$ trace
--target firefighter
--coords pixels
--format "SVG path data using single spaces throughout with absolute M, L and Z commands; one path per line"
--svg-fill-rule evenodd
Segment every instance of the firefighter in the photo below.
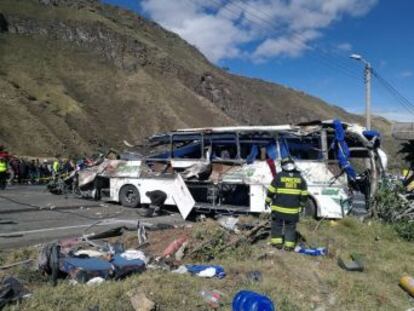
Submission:
M 285 158 L 281 160 L 282 172 L 277 174 L 269 187 L 267 192 L 266 205 L 271 207 L 271 215 L 272 219 L 271 232 L 271 244 L 277 248 L 290 251 L 294 249 L 296 242 L 296 227 L 302 207 L 305 205 L 308 195 L 306 182 L 296 168 L 294 161 L 290 158 Z
M 8 173 L 7 175 L 8 169 L 8 163 L 6 157 L 2 156 L 0 158 L 0 190 L 4 190 L 6 187 L 7 183 L 7 179 Z

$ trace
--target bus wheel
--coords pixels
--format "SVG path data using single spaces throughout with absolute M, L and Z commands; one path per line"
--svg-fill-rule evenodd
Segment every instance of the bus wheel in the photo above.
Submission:
M 119 199 L 122 206 L 131 208 L 135 208 L 139 206 L 140 204 L 140 195 L 138 190 L 135 186 L 131 185 L 124 185 L 120 190 L 119 195 Z
M 313 199 L 309 198 L 304 208 L 303 209 L 302 216 L 307 217 L 311 217 L 316 219 L 317 217 L 317 209 L 316 204 Z

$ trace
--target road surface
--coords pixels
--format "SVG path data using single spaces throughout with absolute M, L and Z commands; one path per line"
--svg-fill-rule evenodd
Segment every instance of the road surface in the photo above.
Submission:
M 148 224 L 166 223 L 175 225 L 184 224 L 184 222 L 179 214 L 174 214 L 151 218 L 141 218 L 135 209 L 124 208 L 120 205 L 80 199 L 50 194 L 44 186 L 11 186 L 0 192 L 0 249 L 7 249 L 31 245 L 66 237 L 81 236 L 86 229 L 88 233 L 99 232 L 112 228 L 124 225 L 131 229 L 135 228 L 138 220 Z

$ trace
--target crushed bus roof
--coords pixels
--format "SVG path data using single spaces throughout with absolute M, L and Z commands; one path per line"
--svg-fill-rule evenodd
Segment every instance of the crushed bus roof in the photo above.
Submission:
M 242 126 L 220 127 L 213 127 L 197 128 L 179 129 L 175 131 L 178 132 L 237 132 L 244 131 L 242 132 L 255 131 L 281 131 L 296 130 L 301 128 L 299 126 L 283 125 L 278 125 L 276 126 Z
M 194 128 L 178 129 L 171 132 L 176 132 L 180 133 L 185 132 L 236 132 L 269 131 L 292 131 L 299 130 L 306 127 L 329 126 L 333 124 L 333 120 L 325 120 L 323 121 L 316 121 L 305 123 L 293 125 L 288 124 L 286 125 L 263 125 L 255 126 L 257 125 L 247 126 L 239 126 L 217 127 L 208 127 Z M 346 128 L 352 125 L 348 123 L 344 122 L 342 123 Z

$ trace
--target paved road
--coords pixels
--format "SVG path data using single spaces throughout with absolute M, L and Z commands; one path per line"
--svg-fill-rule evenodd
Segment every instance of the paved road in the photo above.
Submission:
M 138 219 L 145 223 L 152 224 L 162 223 L 173 224 L 183 224 L 184 222 L 179 214 L 150 218 L 141 218 L 135 209 L 124 208 L 116 204 L 105 203 L 78 199 L 71 197 L 53 195 L 46 191 L 45 186 L 12 186 L 4 191 L 0 191 L 0 249 L 6 249 L 41 243 L 59 238 L 77 236 L 81 235 L 87 228 L 89 232 L 97 232 L 122 225 L 135 229 Z M 95 224 L 94 228 L 88 228 Z

